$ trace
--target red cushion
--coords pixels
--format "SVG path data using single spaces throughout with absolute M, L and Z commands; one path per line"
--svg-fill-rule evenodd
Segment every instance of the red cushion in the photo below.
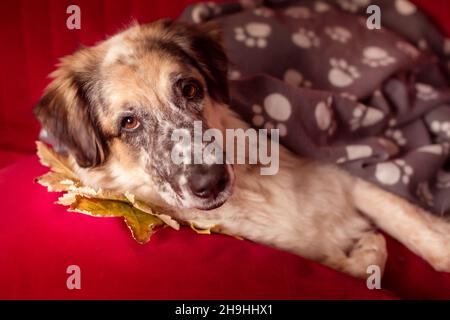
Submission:
M 167 229 L 158 232 L 147 245 L 139 245 L 132 240 L 124 224 L 116 219 L 101 219 L 66 212 L 64 208 L 53 204 L 57 195 L 47 193 L 44 188 L 33 183 L 33 178 L 45 171 L 33 156 L 0 171 L 0 212 L 2 219 L 0 226 L 0 298 L 266 298 L 387 298 L 395 296 L 391 292 L 403 298 L 450 298 L 450 274 L 436 273 L 424 262 L 395 241 L 388 239 L 389 259 L 383 286 L 391 291 L 369 291 L 363 282 L 341 274 L 305 259 L 252 243 L 224 236 L 199 236 L 188 230 L 177 232 Z M 0 4 L 0 31 L 3 42 L 9 44 L 0 65 L 0 148 L 32 152 L 38 126 L 30 111 L 48 81 L 46 77 L 59 57 L 76 49 L 80 42 L 89 45 L 115 31 L 129 21 L 131 15 L 143 22 L 166 16 L 176 17 L 190 0 L 166 1 L 131 0 L 113 2 L 80 0 L 76 2 L 82 7 L 82 29 L 76 32 L 65 29 L 65 10 L 73 1 L 29 1 L 3 0 Z M 414 0 L 431 15 L 450 34 L 450 21 L 447 17 L 449 0 Z M 66 287 L 66 267 L 72 264 L 80 265 L 82 273 L 82 290 L 69 291 Z M 5 164 L 19 158 L 9 152 L 0 156 Z
M 111 298 L 132 299 L 241 299 L 356 298 L 394 298 L 394 295 L 384 290 L 368 290 L 364 281 L 358 280 L 302 258 L 264 246 L 222 235 L 198 235 L 186 227 L 179 232 L 166 228 L 156 233 L 146 245 L 135 243 L 121 219 L 111 218 L 96 218 L 77 213 L 68 213 L 64 207 L 54 204 L 58 195 L 47 191 L 41 186 L 33 182 L 34 178 L 46 171 L 33 156 L 0 171 L 0 185 L 2 222 L 0 226 L 0 299 L 60 299 L 64 298 L 101 299 Z M 78 265 L 81 269 L 81 290 L 69 290 L 66 286 L 66 268 L 70 265 Z

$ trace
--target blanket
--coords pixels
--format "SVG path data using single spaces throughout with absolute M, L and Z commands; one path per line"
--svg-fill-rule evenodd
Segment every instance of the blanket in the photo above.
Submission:
M 299 155 L 337 163 L 355 175 L 366 179 L 439 215 L 450 214 L 450 163 L 449 159 L 450 139 L 450 42 L 416 6 L 407 0 L 332 0 L 326 1 L 300 0 L 294 1 L 270 0 L 220 4 L 202 3 L 188 7 L 180 18 L 186 21 L 201 23 L 212 19 L 219 23 L 223 31 L 224 43 L 229 59 L 230 106 L 256 128 L 279 129 L 281 143 Z M 381 28 L 374 27 L 370 12 L 381 12 Z

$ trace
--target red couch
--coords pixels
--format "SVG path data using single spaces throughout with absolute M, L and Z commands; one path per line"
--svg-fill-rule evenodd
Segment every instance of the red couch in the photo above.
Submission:
M 45 77 L 52 69 L 58 58 L 75 50 L 81 43 L 89 45 L 116 31 L 134 18 L 142 23 L 163 17 L 176 17 L 190 1 L 181 0 L 175 1 L 137 0 L 132 1 L 82 0 L 71 1 L 51 0 L 2 0 L 0 4 L 0 32 L 2 36 L 0 86 L 0 167 L 1 221 L 0 228 L 0 299 L 71 298 L 94 299 L 119 298 L 154 299 L 284 298 L 450 298 L 450 274 L 434 272 L 424 261 L 414 255 L 393 239 L 388 239 L 389 259 L 381 290 L 368 290 L 364 281 L 357 280 L 305 259 L 263 246 L 221 235 L 207 236 L 198 235 L 188 229 L 177 232 L 167 229 L 158 232 L 147 245 L 139 245 L 132 240 L 122 222 L 116 219 L 98 219 L 74 213 L 67 213 L 64 208 L 53 204 L 57 197 L 33 182 L 33 178 L 46 171 L 33 155 L 38 126 L 30 110 L 49 80 Z M 450 10 L 450 2 L 446 0 L 414 1 L 438 21 L 446 32 L 450 35 L 450 22 L 446 16 Z M 70 31 L 66 27 L 66 8 L 71 4 L 78 4 L 83 12 L 81 30 Z M 68 265 L 78 265 L 81 269 L 81 290 L 69 290 L 66 286 Z

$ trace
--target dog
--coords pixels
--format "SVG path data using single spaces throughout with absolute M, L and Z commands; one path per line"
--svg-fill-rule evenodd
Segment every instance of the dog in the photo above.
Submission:
M 228 107 L 229 97 L 227 86 L 227 57 L 221 41 L 221 29 L 211 22 L 195 25 L 169 20 L 161 20 L 145 25 L 135 25 L 92 47 L 86 47 L 63 59 L 52 75 L 53 79 L 34 111 L 43 128 L 69 155 L 83 184 L 92 187 L 132 193 L 138 198 L 170 209 L 175 219 L 236 236 L 284 250 L 318 262 L 356 277 L 366 278 L 368 266 L 376 265 L 383 271 L 387 256 L 385 240 L 380 229 L 397 239 L 439 271 L 450 272 L 450 224 L 401 198 L 350 174 L 334 165 L 300 157 L 279 145 L 279 172 L 274 175 L 260 175 L 259 164 L 174 164 L 170 157 L 175 144 L 171 139 L 172 130 L 182 128 L 192 131 L 194 121 L 202 121 L 204 127 L 221 130 L 250 128 Z

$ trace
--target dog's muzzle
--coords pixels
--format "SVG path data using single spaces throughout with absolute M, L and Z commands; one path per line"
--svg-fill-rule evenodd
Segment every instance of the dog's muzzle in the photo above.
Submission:
M 234 178 L 234 174 L 231 165 L 223 164 L 213 164 L 211 165 L 193 165 L 190 171 L 190 174 L 188 178 L 187 185 L 191 193 L 197 200 L 200 205 L 196 208 L 204 210 L 210 210 L 221 206 L 228 198 L 231 194 Z

